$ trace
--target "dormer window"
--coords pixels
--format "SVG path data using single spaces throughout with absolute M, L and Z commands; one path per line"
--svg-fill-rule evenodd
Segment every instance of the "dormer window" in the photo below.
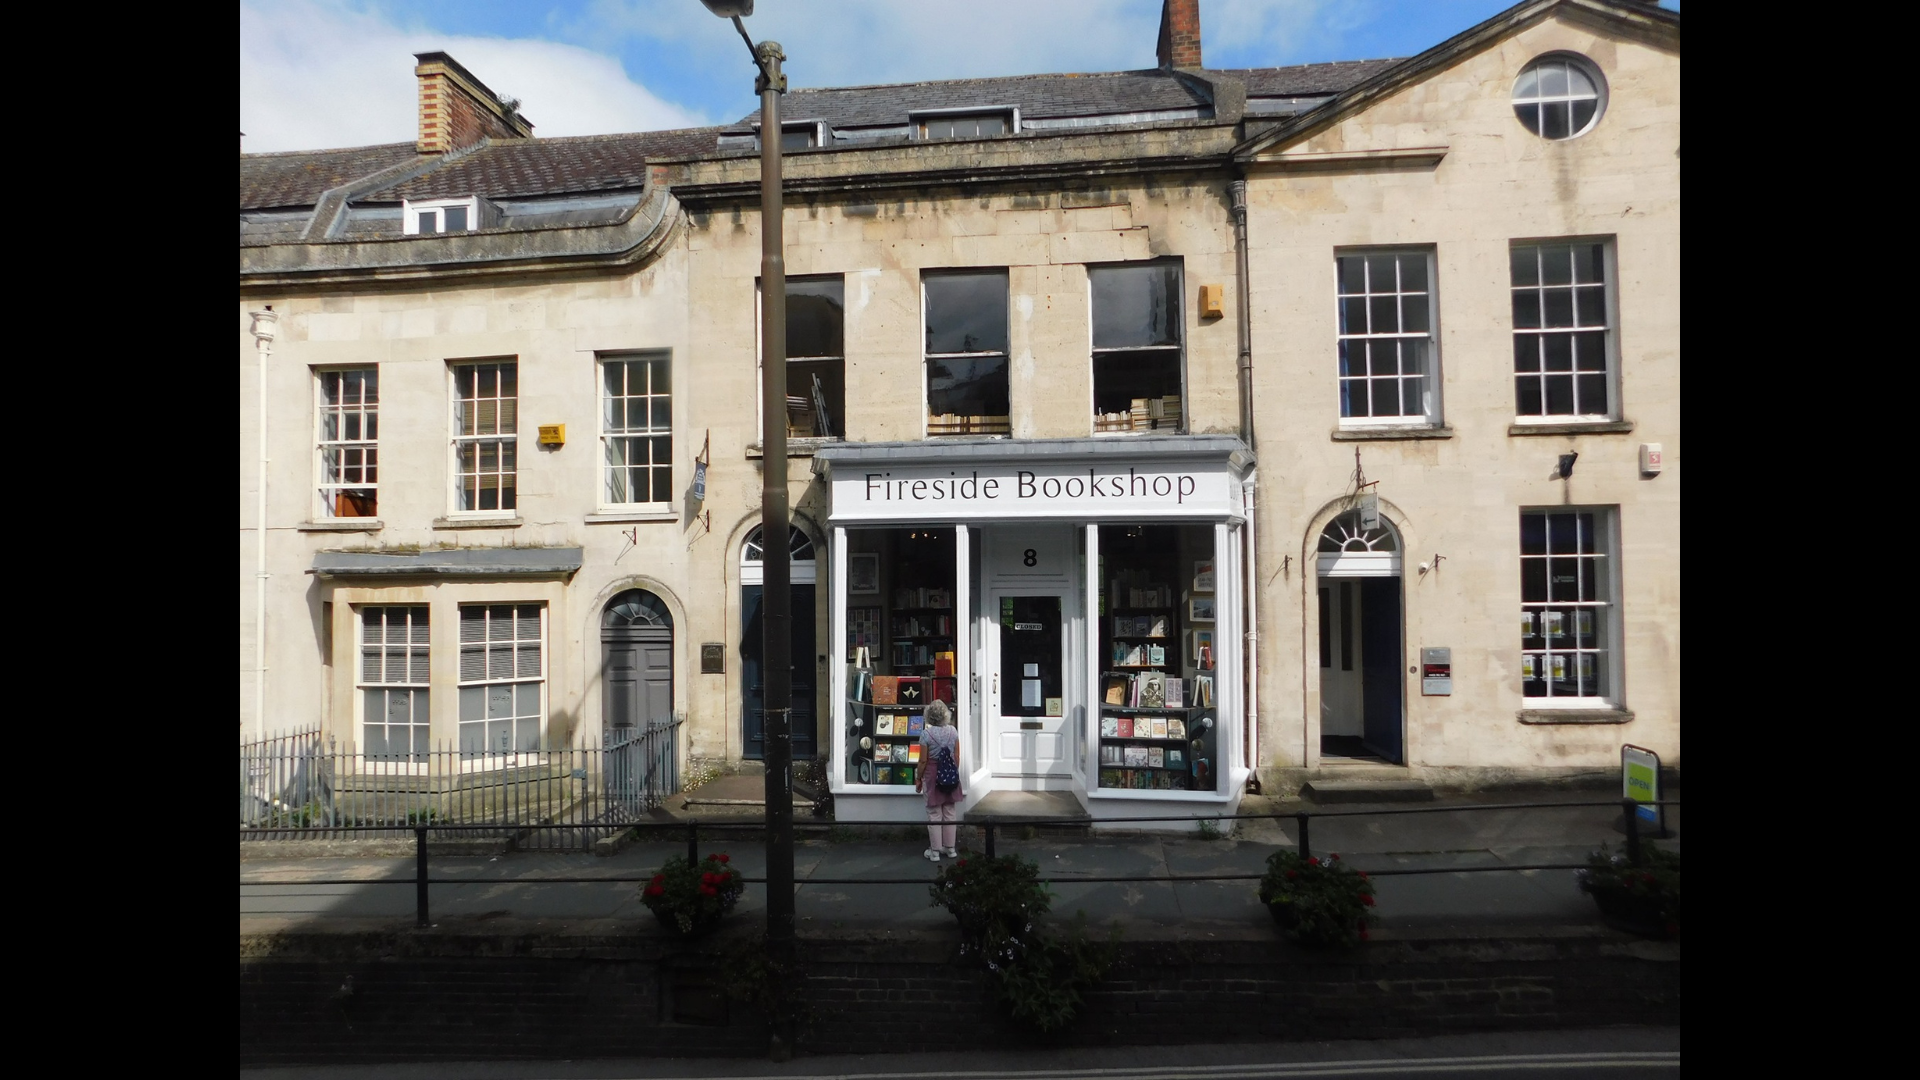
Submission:
M 912 113 L 914 137 L 923 141 L 984 138 L 1020 132 L 1019 110 L 1010 108 L 985 110 L 944 110 Z
M 478 197 L 469 197 L 462 199 L 420 201 L 405 200 L 403 211 L 404 235 L 422 235 L 471 231 L 480 226 Z

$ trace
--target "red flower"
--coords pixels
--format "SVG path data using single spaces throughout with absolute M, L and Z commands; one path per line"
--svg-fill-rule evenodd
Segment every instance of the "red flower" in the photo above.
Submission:
M 662 885 L 657 881 L 652 884 L 650 884 L 646 891 L 646 895 L 651 896 L 658 896 L 663 894 L 664 890 Z
M 651 884 L 657 886 L 661 885 L 664 880 L 664 874 L 655 874 L 651 881 Z
M 1369 880 L 1369 875 L 1365 872 L 1357 872 L 1358 876 L 1361 880 Z
M 963 857 L 962 859 L 958 860 L 955 867 L 963 867 L 966 865 L 966 861 Z
M 1286 877 L 1290 880 L 1296 879 L 1298 876 L 1297 870 L 1288 870 L 1286 873 Z
M 1329 858 L 1329 862 L 1335 862 L 1339 861 L 1340 856 L 1336 853 L 1332 853 Z
M 717 890 L 710 885 L 702 885 L 699 890 L 702 896 L 717 896 Z
M 1311 866 L 1319 866 L 1320 864 L 1318 857 L 1309 857 L 1306 863 Z
M 1373 896 L 1364 894 L 1360 897 L 1364 905 L 1370 907 L 1375 906 L 1375 900 Z
M 722 863 L 730 863 L 730 856 L 725 853 L 720 853 L 713 856 L 717 860 Z

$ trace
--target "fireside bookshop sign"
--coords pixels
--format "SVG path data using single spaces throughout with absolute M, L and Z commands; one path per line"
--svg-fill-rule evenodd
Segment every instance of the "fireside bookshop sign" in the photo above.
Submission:
M 888 520 L 1088 519 L 1161 516 L 1230 518 L 1240 516 L 1238 488 L 1225 463 L 1183 462 L 1174 467 L 1137 462 L 1131 463 L 1020 463 L 968 464 L 961 467 L 836 465 L 833 474 L 833 520 Z

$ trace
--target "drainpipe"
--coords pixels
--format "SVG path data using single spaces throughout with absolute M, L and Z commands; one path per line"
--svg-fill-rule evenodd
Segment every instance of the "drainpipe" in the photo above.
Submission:
M 1246 515 L 1245 543 L 1242 561 L 1245 622 L 1243 645 L 1243 696 L 1245 703 L 1244 727 L 1251 789 L 1259 793 L 1257 702 L 1258 656 L 1257 588 L 1256 467 L 1242 483 L 1242 502 Z M 1254 444 L 1250 294 L 1246 180 L 1236 178 L 1229 186 L 1235 235 L 1238 349 L 1238 386 L 1241 440 L 1252 451 Z
M 1242 482 L 1242 502 L 1246 517 L 1244 550 L 1242 558 L 1244 626 L 1243 633 L 1243 697 L 1245 704 L 1243 744 L 1246 748 L 1251 790 L 1262 794 L 1257 769 L 1259 754 L 1257 697 L 1258 669 L 1257 575 L 1254 556 L 1256 548 L 1256 512 L 1255 499 L 1257 467 Z
M 261 310 L 251 312 L 251 331 L 256 341 L 258 402 L 257 435 L 259 446 L 256 513 L 255 666 L 256 681 L 254 699 L 257 738 L 266 739 L 265 715 L 266 681 L 265 617 L 267 580 L 267 491 L 269 458 L 268 451 L 268 397 L 267 386 L 268 362 L 276 332 L 277 315 L 269 304 Z
M 1250 450 L 1254 448 L 1251 332 L 1246 180 L 1238 179 L 1230 183 L 1231 209 L 1234 222 L 1237 289 L 1238 359 L 1238 383 L 1240 414 L 1240 437 Z

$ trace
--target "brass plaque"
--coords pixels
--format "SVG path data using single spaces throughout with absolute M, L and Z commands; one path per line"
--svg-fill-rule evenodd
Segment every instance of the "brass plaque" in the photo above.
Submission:
M 700 652 L 701 673 L 725 673 L 725 647 L 723 643 L 703 643 Z

